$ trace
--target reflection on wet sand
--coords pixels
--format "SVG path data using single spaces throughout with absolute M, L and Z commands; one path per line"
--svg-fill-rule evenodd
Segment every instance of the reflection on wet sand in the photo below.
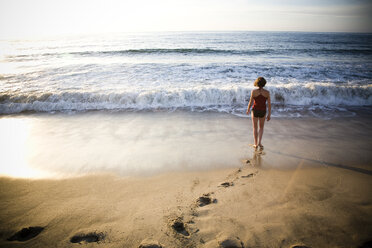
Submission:
M 370 163 L 372 156 L 370 152 L 370 134 L 372 134 L 372 124 L 370 119 L 365 117 L 354 118 L 352 123 L 349 119 L 326 120 L 312 119 L 274 119 L 268 124 L 264 138 L 265 150 L 256 152 L 246 144 L 252 141 L 250 122 L 245 118 L 238 118 L 227 114 L 205 113 L 192 113 L 179 111 L 171 113 L 152 113 L 148 112 L 111 114 L 95 112 L 73 115 L 62 114 L 46 115 L 13 116 L 0 118 L 0 132 L 2 152 L 0 159 L 0 175 L 31 178 L 49 178 L 75 176 L 101 172 L 118 174 L 126 176 L 163 173 L 173 171 L 196 171 L 239 166 L 242 159 L 252 160 L 252 165 L 266 169 L 295 169 L 300 161 L 304 159 L 304 167 L 322 166 L 331 166 L 371 174 Z M 348 145 L 353 142 L 353 146 Z
M 262 167 L 262 156 L 265 154 L 259 151 L 253 151 L 253 153 L 251 163 L 254 167 L 258 167 L 256 168 Z

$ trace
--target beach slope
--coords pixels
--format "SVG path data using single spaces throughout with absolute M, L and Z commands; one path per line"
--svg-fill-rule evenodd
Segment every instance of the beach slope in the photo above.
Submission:
M 367 169 L 359 171 L 323 166 L 309 168 L 302 162 L 293 170 L 263 169 L 255 166 L 254 160 L 237 168 L 198 172 L 185 172 L 169 173 L 148 177 L 121 177 L 100 174 L 74 178 L 55 180 L 34 180 L 1 178 L 0 207 L 0 247 L 79 247 L 79 243 L 91 247 L 152 247 L 203 247 L 284 247 L 290 247 L 294 245 L 303 245 L 307 247 L 364 247 L 371 243 L 372 223 L 372 181 Z M 25 229 L 17 235 L 23 228 L 37 227 L 41 229 Z

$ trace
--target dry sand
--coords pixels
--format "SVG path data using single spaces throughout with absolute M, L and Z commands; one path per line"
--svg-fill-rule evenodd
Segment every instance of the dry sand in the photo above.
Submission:
M 364 170 L 357 171 L 346 168 L 338 168 L 330 166 L 307 167 L 302 161 L 296 169 L 288 170 L 265 169 L 257 166 L 254 160 L 240 168 L 198 172 L 182 172 L 164 174 L 150 177 L 130 177 L 126 178 L 109 175 L 95 175 L 59 180 L 35 180 L 0 178 L 0 247 L 156 247 L 291 247 L 295 245 L 310 247 L 371 247 L 372 235 L 372 176 L 370 171 Z M 42 231 L 24 230 L 23 235 L 24 241 L 11 241 L 7 240 L 24 227 L 43 227 Z

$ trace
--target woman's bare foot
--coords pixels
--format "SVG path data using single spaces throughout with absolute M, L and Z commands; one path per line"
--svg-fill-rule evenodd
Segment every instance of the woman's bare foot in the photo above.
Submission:
M 257 145 L 261 148 L 259 149 L 262 150 L 264 149 L 264 146 L 261 144 Z

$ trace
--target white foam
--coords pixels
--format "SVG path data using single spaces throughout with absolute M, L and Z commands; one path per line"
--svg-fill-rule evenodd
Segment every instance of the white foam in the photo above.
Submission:
M 105 92 L 107 93 L 91 92 L 68 91 L 55 93 L 50 92 L 16 93 L 0 93 L 0 114 L 6 114 L 19 113 L 25 111 L 45 112 L 56 111 L 116 110 L 149 110 L 162 108 L 166 109 L 183 108 L 224 111 L 232 111 L 241 108 L 248 103 L 251 87 L 243 86 L 226 85 L 224 86 L 202 86 L 165 88 L 161 87 L 145 89 L 137 91 Z M 344 85 L 338 85 L 334 83 L 310 83 L 302 84 L 291 83 L 271 86 L 267 87 L 271 94 L 272 104 L 288 106 L 306 106 L 310 107 L 314 105 L 329 107 L 350 106 L 368 106 L 372 105 L 372 84 L 359 86 L 343 84 Z

